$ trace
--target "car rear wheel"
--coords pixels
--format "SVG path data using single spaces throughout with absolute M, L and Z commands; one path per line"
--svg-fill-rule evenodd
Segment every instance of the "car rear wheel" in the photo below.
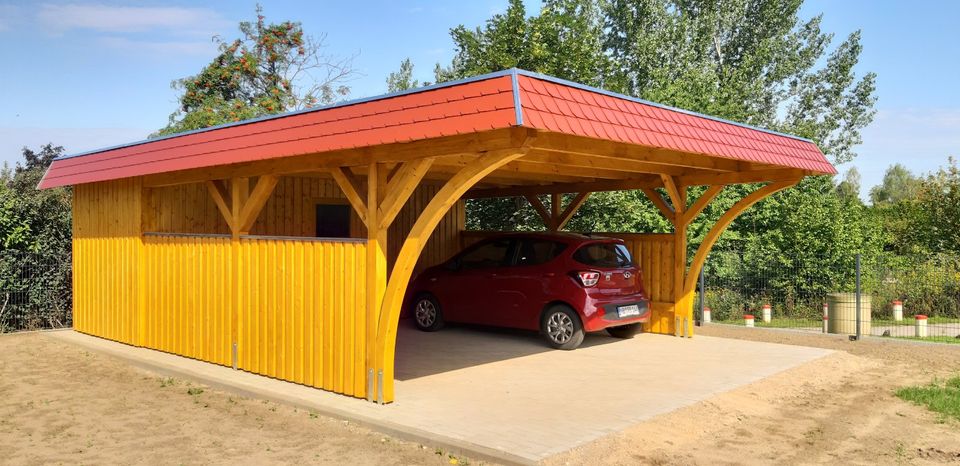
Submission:
M 627 339 L 631 338 L 641 331 L 642 327 L 642 323 L 631 324 L 606 328 L 606 332 L 611 336 L 616 338 Z
M 424 294 L 417 297 L 413 306 L 413 312 L 414 322 L 417 328 L 422 331 L 433 332 L 439 330 L 443 327 L 444 323 L 440 306 L 436 298 L 429 294 Z
M 571 350 L 577 348 L 582 342 L 584 338 L 584 331 L 579 317 L 575 311 L 568 307 L 563 305 L 555 305 L 547 309 L 542 316 L 541 325 L 541 331 L 549 344 L 554 348 L 564 350 Z

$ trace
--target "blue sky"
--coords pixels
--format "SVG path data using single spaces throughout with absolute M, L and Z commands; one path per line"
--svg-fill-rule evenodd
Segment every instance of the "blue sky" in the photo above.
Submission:
M 253 18 L 254 2 L 181 2 L 86 0 L 35 2 L 0 2 L 0 102 L 0 161 L 18 160 L 20 146 L 35 147 L 50 140 L 75 152 L 141 139 L 164 124 L 175 106 L 176 94 L 170 87 L 171 80 L 196 73 L 213 55 L 216 47 L 209 39 L 215 34 L 230 38 L 236 35 L 236 22 Z M 960 14 L 960 1 L 926 1 L 808 0 L 802 11 L 803 17 L 824 13 L 824 30 L 837 33 L 836 43 L 853 30 L 862 29 L 864 49 L 859 72 L 878 72 L 878 116 L 865 132 L 855 164 L 863 176 L 864 191 L 880 181 L 887 166 L 898 161 L 920 174 L 945 163 L 948 155 L 960 155 L 960 47 L 960 29 L 953 23 Z M 325 34 L 328 54 L 354 57 L 353 65 L 360 74 L 351 84 L 353 98 L 384 93 L 386 76 L 407 55 L 417 64 L 419 78 L 430 80 L 435 62 L 447 63 L 454 52 L 447 30 L 460 23 L 473 27 L 504 8 L 506 0 L 381 2 L 356 0 L 351 2 L 312 1 L 303 2 L 263 0 L 267 20 L 299 19 L 309 35 Z M 538 9 L 539 1 L 527 0 L 530 11 Z

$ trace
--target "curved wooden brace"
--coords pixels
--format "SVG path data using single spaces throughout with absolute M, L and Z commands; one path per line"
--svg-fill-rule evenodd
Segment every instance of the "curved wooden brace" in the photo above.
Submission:
M 797 180 L 773 182 L 754 191 L 736 203 L 718 219 L 699 246 L 683 282 L 683 296 L 687 296 L 693 293 L 701 270 L 705 262 L 707 255 L 719 237 L 733 221 L 743 212 L 757 202 L 775 193 L 795 185 L 801 180 Z
M 378 319 L 375 363 L 382 402 L 391 402 L 394 398 L 394 355 L 397 331 L 403 298 L 415 265 L 431 233 L 446 213 L 461 197 L 464 193 L 488 174 L 502 166 L 525 155 L 534 138 L 530 137 L 522 148 L 487 152 L 466 165 L 447 181 L 428 204 L 418 218 L 405 239 L 390 274 Z

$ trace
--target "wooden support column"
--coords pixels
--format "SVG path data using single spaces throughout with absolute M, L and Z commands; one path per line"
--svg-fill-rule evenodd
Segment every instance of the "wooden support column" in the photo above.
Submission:
M 274 175 L 260 175 L 251 193 L 250 186 L 250 178 L 240 177 L 230 179 L 228 184 L 221 180 L 207 180 L 206 185 L 210 194 L 229 227 L 231 231 L 231 281 L 232 287 L 231 342 L 232 366 L 237 370 L 239 356 L 240 314 L 243 310 L 242 296 L 240 283 L 243 260 L 240 244 L 240 236 L 248 234 L 260 212 L 272 193 L 278 181 L 278 177 Z
M 354 174 L 348 167 L 338 167 L 331 169 L 331 174 L 366 227 L 367 232 L 366 253 L 366 308 L 357 314 L 356 324 L 365 328 L 364 340 L 357 343 L 365 348 L 366 383 L 361 394 L 372 402 L 382 400 L 380 388 L 383 375 L 376 366 L 376 354 L 379 316 L 387 286 L 387 264 L 388 230 L 393 221 L 428 171 L 434 158 L 423 158 L 392 165 L 375 162 L 368 164 L 365 191 L 360 185 Z
M 376 365 L 378 376 L 378 401 L 385 403 L 394 401 L 394 363 L 397 329 L 404 295 L 415 265 L 430 235 L 451 206 L 458 202 L 463 194 L 489 173 L 510 162 L 524 156 L 529 150 L 535 135 L 524 135 L 524 139 L 516 149 L 507 149 L 486 152 L 462 167 L 453 177 L 448 180 L 427 205 L 417 219 L 403 243 L 390 275 L 380 312 L 377 327 L 376 352 Z
M 387 278 L 387 236 L 388 228 L 381 227 L 381 203 L 386 193 L 386 167 L 377 163 L 370 163 L 367 174 L 367 189 L 366 204 L 367 208 L 366 225 L 367 236 L 366 257 L 366 307 L 364 311 L 363 324 L 366 328 L 365 337 L 365 363 L 367 378 L 365 397 L 370 401 L 375 401 L 378 376 L 375 372 L 375 355 L 374 351 L 377 332 L 377 318 L 386 288 Z
M 524 196 L 538 214 L 543 220 L 548 231 L 559 231 L 564 227 L 583 204 L 592 192 L 585 191 L 578 193 L 572 201 L 563 209 L 561 203 L 562 197 L 560 193 L 551 193 L 551 204 L 549 212 L 537 195 L 529 194 Z

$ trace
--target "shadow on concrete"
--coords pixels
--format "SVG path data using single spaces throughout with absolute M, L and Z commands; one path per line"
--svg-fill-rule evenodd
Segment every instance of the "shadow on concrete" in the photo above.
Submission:
M 410 319 L 402 319 L 399 324 L 396 351 L 395 379 L 403 381 L 480 365 L 547 352 L 558 351 L 550 347 L 537 332 L 513 329 L 459 324 L 451 324 L 437 332 L 423 332 L 416 329 Z M 623 341 L 608 336 L 605 332 L 588 333 L 579 349 Z

